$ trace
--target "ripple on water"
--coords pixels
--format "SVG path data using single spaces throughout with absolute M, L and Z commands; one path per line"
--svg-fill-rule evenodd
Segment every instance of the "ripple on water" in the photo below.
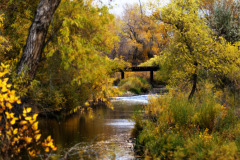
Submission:
M 122 97 L 112 97 L 112 102 L 117 101 L 127 102 L 135 104 L 137 103 L 138 104 L 147 104 L 149 100 L 150 97 L 156 97 L 160 95 L 156 95 L 150 94 L 152 95 L 140 95 L 136 96 Z
M 105 125 L 108 125 L 119 128 L 134 128 L 135 122 L 131 120 L 125 119 L 106 119 L 107 123 L 106 121 Z

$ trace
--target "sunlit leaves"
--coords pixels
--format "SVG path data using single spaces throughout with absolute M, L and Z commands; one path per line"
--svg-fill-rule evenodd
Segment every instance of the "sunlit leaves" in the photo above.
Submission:
M 113 69 L 123 61 L 110 59 L 106 56 L 118 42 L 118 37 L 116 33 L 116 29 L 114 16 L 108 12 L 108 8 L 104 6 L 102 7 L 96 5 L 91 1 L 85 1 L 77 0 L 75 1 L 63 0 L 60 5 L 55 14 L 50 29 L 53 32 L 49 32 L 47 37 L 51 37 L 55 30 L 60 27 L 56 35 L 45 49 L 47 60 L 39 74 L 38 78 L 41 82 L 49 86 L 49 88 L 40 88 L 44 91 L 36 93 L 38 102 L 47 101 L 55 110 L 61 110 L 61 106 L 67 107 L 69 113 L 76 113 L 78 106 L 87 101 L 92 101 L 96 102 L 104 100 L 113 95 L 112 92 L 115 89 L 111 87 L 114 80 L 110 75 L 114 73 Z M 53 98 L 47 98 L 52 96 Z
M 21 103 L 19 99 L 16 95 L 14 90 L 11 90 L 11 86 L 8 82 L 8 78 L 5 78 L 8 73 L 8 69 L 2 64 L 0 67 L 0 125 L 0 158 L 6 159 L 10 157 L 10 156 L 16 158 L 16 159 L 21 158 L 20 153 L 25 150 L 31 157 L 35 157 L 40 154 L 41 148 L 41 143 L 39 143 L 41 136 L 40 131 L 38 128 L 38 123 L 37 118 L 38 114 L 31 114 L 31 108 L 23 108 L 23 113 L 17 116 L 12 110 L 14 105 Z M 53 145 L 53 140 L 47 137 L 46 143 L 49 147 L 47 152 L 58 149 Z M 42 146 L 45 147 L 45 145 Z
M 41 137 L 41 134 L 36 134 L 34 137 L 37 142 Z
M 193 79 L 193 75 L 198 75 L 203 72 L 212 67 L 213 66 L 209 66 L 209 62 L 213 61 L 214 54 L 212 51 L 214 44 L 213 37 L 211 37 L 211 32 L 205 22 L 205 19 L 201 15 L 199 8 L 199 0 L 180 0 L 178 1 L 172 1 L 171 5 L 162 8 L 161 13 L 159 16 L 160 20 L 164 22 L 168 27 L 170 29 L 169 33 L 171 37 L 170 45 L 164 50 L 164 54 L 161 59 L 162 61 L 162 71 L 167 70 L 170 80 L 169 82 L 174 85 L 183 85 L 187 84 L 192 83 Z M 196 83 L 196 80 L 193 82 Z
M 49 152 L 51 148 L 53 151 L 57 150 L 57 146 L 56 148 L 53 143 L 53 139 L 50 137 L 52 136 L 48 136 L 44 141 L 42 144 L 42 145 L 45 149 L 45 152 Z

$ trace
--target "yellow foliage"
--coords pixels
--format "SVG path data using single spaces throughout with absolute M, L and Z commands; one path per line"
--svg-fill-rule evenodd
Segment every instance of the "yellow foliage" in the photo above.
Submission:
M 209 130 L 207 127 L 204 132 L 200 132 L 199 137 L 201 139 L 206 142 L 210 141 L 212 139 L 212 135 L 208 133 L 209 131 Z
M 38 127 L 38 123 L 37 118 L 38 114 L 30 115 L 31 108 L 23 108 L 23 111 L 22 115 L 16 116 L 12 109 L 13 109 L 13 104 L 20 104 L 20 99 L 16 95 L 14 90 L 11 90 L 11 86 L 8 82 L 8 78 L 6 78 L 8 71 L 7 66 L 1 64 L 0 69 L 0 127 L 0 158 L 6 159 L 11 156 L 15 158 L 20 158 L 19 153 L 25 150 L 31 157 L 35 157 L 39 155 L 41 147 L 41 143 L 39 144 L 36 142 L 40 141 L 41 134 L 39 132 Z M 49 135 L 42 145 L 42 146 L 46 152 L 50 152 L 51 150 L 55 151 L 57 148 L 54 146 L 53 141 Z M 48 149 L 45 149 L 47 145 Z

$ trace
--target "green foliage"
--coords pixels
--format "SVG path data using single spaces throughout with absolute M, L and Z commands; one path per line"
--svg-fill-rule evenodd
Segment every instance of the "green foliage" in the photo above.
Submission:
M 33 17 L 39 1 L 23 0 L 14 0 L 8 1 L 4 0 L 0 2 L 0 13 L 4 13 L 4 17 L 5 19 L 3 25 L 4 23 L 4 29 L 6 29 L 2 32 L 9 40 L 9 45 L 12 47 L 10 51 L 8 51 L 4 58 L 5 64 L 8 60 L 8 63 L 12 65 L 16 65 L 17 62 L 20 57 L 28 35 L 28 30 L 31 25 Z
M 117 43 L 118 39 L 116 32 L 115 19 L 113 15 L 109 13 L 107 6 L 97 6 L 93 1 L 89 0 L 85 1 L 81 0 L 72 1 L 66 0 L 62 0 L 53 17 L 45 42 L 40 64 L 34 81 L 32 82 L 26 79 L 19 78 L 14 71 L 21 55 L 22 49 L 26 41 L 28 33 L 28 29 L 31 24 L 31 19 L 33 18 L 38 2 L 32 3 L 25 1 L 12 2 L 1 1 L 0 5 L 3 6 L 5 14 L 5 21 L 0 20 L 4 25 L 6 29 L 3 33 L 8 37 L 12 48 L 7 50 L 7 54 L 0 52 L 0 60 L 5 59 L 3 60 L 12 66 L 12 78 L 19 95 L 24 95 L 28 100 L 33 102 L 38 106 L 56 110 L 63 109 L 68 111 L 83 104 L 87 101 L 95 102 L 102 101 L 107 102 L 108 98 L 118 94 L 118 90 L 112 87 L 112 83 L 114 79 L 112 76 L 116 69 L 123 68 L 127 65 L 123 60 L 117 58 L 113 60 L 108 58 L 108 54 Z M 25 83 L 30 85 L 28 87 L 21 85 Z M 16 7 L 18 9 L 11 9 Z
M 141 65 L 156 64 L 160 65 L 159 78 L 168 82 L 170 86 L 182 91 L 178 92 L 175 90 L 164 96 L 151 100 L 145 109 L 145 114 L 142 119 L 136 119 L 140 129 L 137 139 L 136 146 L 143 150 L 146 158 L 149 154 L 154 159 L 239 159 L 239 137 L 240 132 L 238 126 L 240 123 L 238 115 L 240 109 L 234 108 L 240 104 L 238 100 L 239 80 L 239 42 L 230 42 L 238 36 L 231 33 L 236 33 L 233 26 L 237 27 L 238 22 L 234 21 L 234 25 L 230 15 L 227 17 L 220 17 L 219 12 L 217 25 L 220 25 L 219 29 L 223 29 L 225 32 L 215 36 L 214 33 L 207 24 L 202 11 L 200 11 L 201 1 L 195 0 L 181 0 L 172 2 L 161 10 L 161 15 L 158 10 L 156 14 L 159 20 L 165 23 L 168 27 L 171 40 L 169 45 L 158 56 Z M 192 88 L 192 92 L 195 84 L 196 95 L 189 100 L 186 95 L 186 91 Z M 238 11 L 234 6 L 225 8 L 219 4 L 218 9 L 226 9 L 230 12 L 221 13 L 221 15 L 233 13 L 232 9 Z M 230 18 L 224 20 L 220 18 Z M 214 85 L 208 85 L 209 82 Z
M 118 40 L 115 32 L 116 30 L 114 22 L 114 16 L 108 13 L 108 8 L 104 6 L 100 7 L 94 5 L 92 1 L 67 1 L 62 1 L 53 19 L 53 22 L 49 29 L 53 32 L 57 31 L 57 37 L 53 37 L 53 39 L 45 50 L 46 54 L 46 63 L 41 66 L 41 71 L 37 74 L 37 78 L 41 83 L 41 87 L 43 92 L 43 96 L 42 100 L 48 97 L 53 97 L 52 102 L 49 103 L 65 102 L 60 105 L 67 107 L 66 110 L 70 110 L 81 105 L 86 101 L 91 101 L 96 102 L 101 101 L 106 102 L 109 97 L 117 94 L 117 90 L 112 87 L 112 84 L 114 80 L 111 76 L 114 72 L 114 70 L 117 66 L 124 65 L 120 59 L 110 60 L 107 56 L 108 54 Z M 53 33 L 49 32 L 49 37 L 51 37 Z M 60 27 L 60 30 L 56 30 Z
M 3 27 L 4 21 L 4 14 L 1 14 L 0 12 L 0 54 L 1 52 L 0 56 L 0 60 L 2 63 L 4 59 L 5 61 L 5 57 L 7 53 L 7 50 L 8 52 L 11 48 L 7 39 L 3 34 L 4 30 L 4 25 Z
M 123 79 L 119 82 L 118 87 L 119 85 L 120 90 L 126 91 L 130 91 L 136 94 L 139 94 L 143 92 L 147 92 L 151 87 L 151 85 L 147 82 L 148 81 L 144 79 L 139 77 L 130 77 Z
M 190 97 L 200 86 L 199 84 L 207 79 L 216 85 L 216 87 L 222 89 L 227 87 L 232 91 L 238 90 L 239 70 L 239 50 L 238 52 L 239 41 L 232 44 L 226 41 L 224 38 L 215 36 L 213 31 L 209 27 L 200 9 L 201 1 L 195 0 L 181 0 L 179 1 L 172 1 L 171 3 L 155 13 L 158 20 L 160 20 L 167 25 L 166 26 L 171 39 L 169 45 L 157 56 L 142 65 L 151 64 L 160 64 L 160 70 L 158 73 L 157 78 L 164 82 L 166 82 L 173 87 L 176 87 L 187 90 L 191 90 Z
M 211 57 L 212 41 L 210 31 L 205 23 L 203 18 L 200 15 L 198 1 L 194 0 L 190 0 L 186 1 L 182 0 L 180 1 L 174 1 L 166 7 L 162 9 L 160 18 L 164 23 L 168 24 L 171 29 L 172 34 L 173 34 L 171 42 L 168 48 L 164 52 L 164 57 L 162 63 L 163 70 L 169 70 L 170 77 L 171 77 L 169 82 L 173 85 L 178 86 L 182 83 L 193 83 L 193 75 L 199 75 L 203 71 L 209 68 L 208 64 Z
M 239 142 L 237 138 L 240 133 L 240 131 L 237 127 L 240 123 L 235 114 L 227 107 L 220 104 L 218 96 L 214 95 L 206 85 L 206 89 L 201 91 L 201 93 L 194 97 L 191 102 L 187 98 L 187 96 L 180 92 L 172 91 L 167 95 L 151 99 L 150 103 L 146 106 L 145 111 L 144 119 L 137 118 L 138 128 L 141 128 L 139 135 L 138 134 L 136 146 L 144 146 L 143 150 L 145 155 L 151 156 L 155 159 L 223 159 L 234 159 L 238 158 L 239 150 Z M 219 147 L 219 150 L 215 149 Z
M 161 58 L 163 57 L 156 55 L 155 54 L 153 58 L 151 58 L 145 62 L 140 64 L 139 66 L 159 66 L 161 62 Z
M 229 0 L 216 0 L 212 5 L 213 10 L 209 10 L 208 14 L 206 14 L 208 21 L 209 24 L 211 28 L 219 38 L 220 36 L 224 37 L 228 42 L 232 43 L 236 43 L 234 42 L 240 41 L 240 32 L 239 28 L 240 22 L 239 23 L 240 15 L 240 5 L 239 1 Z

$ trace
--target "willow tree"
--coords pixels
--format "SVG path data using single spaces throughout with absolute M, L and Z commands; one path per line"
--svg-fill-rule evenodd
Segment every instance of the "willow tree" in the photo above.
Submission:
M 27 2 L 20 0 L 17 6 L 21 6 L 27 10 L 18 14 L 19 10 L 11 10 L 14 6 L 11 2 L 7 3 L 7 12 L 5 24 L 6 27 L 10 26 L 4 33 L 10 37 L 10 42 L 13 47 L 10 52 L 18 52 L 13 57 L 16 61 L 20 61 L 18 67 L 18 73 L 20 77 L 29 78 L 32 84 L 27 83 L 28 87 L 19 87 L 18 92 L 27 92 L 28 100 L 32 100 L 37 104 L 60 108 L 66 105 L 74 107 L 85 102 L 83 100 L 92 99 L 105 101 L 111 91 L 111 82 L 114 80 L 110 76 L 119 63 L 115 63 L 119 60 L 110 60 L 107 56 L 109 52 L 114 46 L 118 42 L 118 38 L 116 34 L 115 20 L 113 15 L 108 12 L 108 7 L 104 6 L 98 6 L 91 0 L 62 0 L 60 4 L 53 0 L 47 4 L 41 0 L 38 4 Z M 38 8 L 34 17 L 34 8 Z M 20 48 L 24 47 L 23 52 L 21 55 Z M 18 77 L 16 81 L 21 81 L 22 79 Z M 40 12 L 42 8 L 46 12 Z M 29 32 L 26 30 L 30 27 Z M 19 58 L 22 54 L 21 60 Z M 26 46 L 23 45 L 27 42 Z M 1 5 L 5 5 L 0 2 Z
M 83 104 L 86 101 L 90 100 L 95 102 L 100 101 L 107 101 L 107 98 L 114 92 L 111 86 L 114 79 L 110 76 L 119 63 L 115 60 L 110 60 L 107 56 L 110 51 L 118 42 L 118 37 L 116 34 L 115 17 L 108 12 L 108 7 L 104 6 L 99 6 L 95 4 L 90 0 L 76 0 L 72 1 L 68 0 L 62 0 L 52 20 L 47 37 L 46 46 L 43 53 L 41 62 L 39 65 L 38 71 L 35 77 L 35 81 L 38 81 L 38 85 L 31 91 L 30 98 L 40 105 L 59 109 L 61 106 L 68 110 Z
M 180 0 L 178 1 L 173 1 L 167 6 L 163 8 L 158 18 L 166 24 L 167 24 L 171 31 L 169 33 L 171 36 L 171 42 L 168 48 L 164 51 L 165 61 L 165 68 L 166 66 L 170 67 L 171 83 L 177 85 L 183 85 L 191 83 L 191 90 L 189 95 L 189 99 L 191 99 L 196 91 L 199 79 L 199 75 L 209 67 L 209 61 L 212 61 L 211 56 L 212 52 L 211 51 L 213 42 L 210 31 L 199 9 L 199 4 L 197 0 Z

